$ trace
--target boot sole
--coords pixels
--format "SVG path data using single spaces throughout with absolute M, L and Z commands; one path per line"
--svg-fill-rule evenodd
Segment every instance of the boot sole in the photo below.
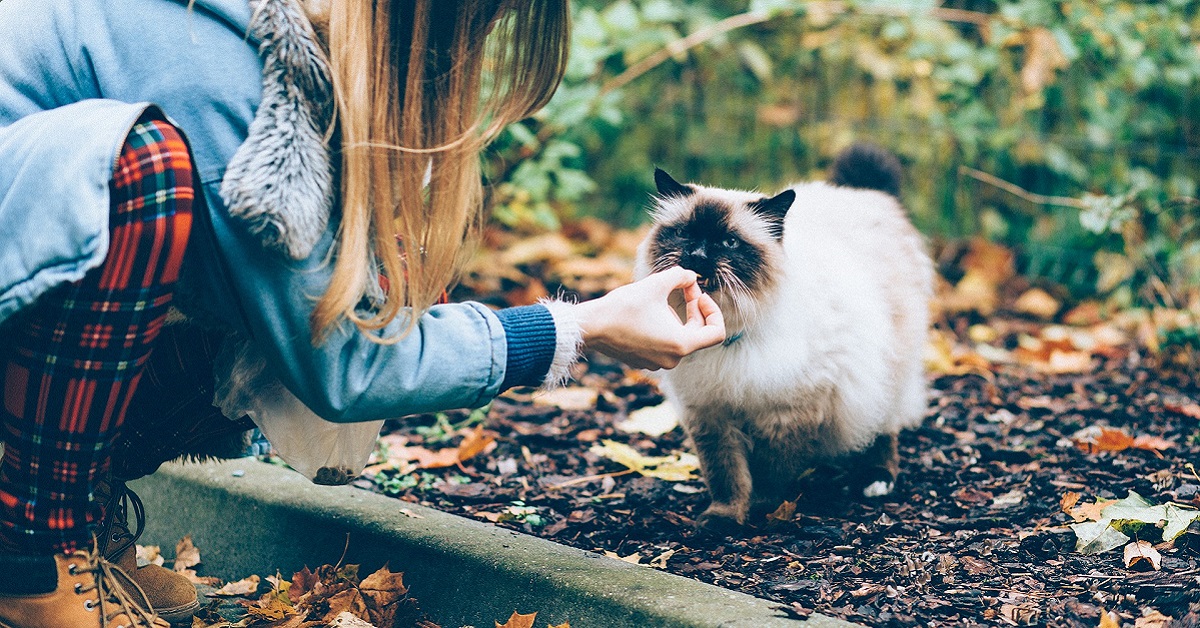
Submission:
M 171 608 L 158 608 L 154 609 L 157 615 L 162 619 L 174 625 L 180 625 L 191 626 L 191 621 L 195 613 L 200 607 L 200 602 L 197 600 L 182 606 Z M 8 628 L 1 623 L 0 628 Z

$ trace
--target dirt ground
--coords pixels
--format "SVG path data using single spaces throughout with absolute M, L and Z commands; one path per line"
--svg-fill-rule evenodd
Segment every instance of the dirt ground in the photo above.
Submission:
M 1134 348 L 1107 351 L 1087 373 L 1051 375 L 1020 365 L 1000 365 L 978 374 L 930 376 L 931 400 L 924 424 L 901 435 L 902 475 L 893 494 L 876 501 L 857 500 L 836 487 L 836 470 L 817 469 L 810 476 L 791 516 L 753 521 L 739 536 L 721 538 L 696 531 L 693 521 L 709 502 L 701 481 L 672 482 L 639 475 L 589 451 L 604 438 L 626 443 L 645 455 L 665 455 L 687 449 L 679 427 L 655 438 L 614 428 L 633 411 L 663 401 L 653 380 L 593 355 L 578 382 L 597 393 L 595 402 L 543 404 L 527 391 L 507 395 L 496 402 L 483 423 L 498 444 L 456 467 L 406 473 L 380 469 L 374 480 L 360 479 L 358 485 L 468 517 L 484 519 L 550 539 L 780 602 L 781 609 L 800 618 L 814 611 L 873 626 L 1045 625 L 1050 626 L 1200 626 L 1200 521 L 1172 545 L 1161 543 L 1161 570 L 1126 568 L 1121 548 L 1095 555 L 1079 554 L 1064 503 L 1124 498 L 1132 490 L 1153 502 L 1200 506 L 1200 479 L 1193 464 L 1200 463 L 1200 389 L 1186 374 L 1166 369 Z M 390 442 L 431 448 L 456 442 L 445 428 L 470 425 L 480 418 L 458 413 L 443 417 L 425 416 L 388 426 Z M 1160 440 L 1151 448 L 1089 448 L 1080 442 L 1095 425 Z M 1023 322 L 998 327 L 1015 338 Z M 1154 542 L 1152 526 L 1143 533 Z

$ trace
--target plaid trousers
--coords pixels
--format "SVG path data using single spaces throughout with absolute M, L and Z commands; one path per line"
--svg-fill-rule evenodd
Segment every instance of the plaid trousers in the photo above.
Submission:
M 120 153 L 111 181 L 110 246 L 104 263 L 77 282 L 55 288 L 6 323 L 0 343 L 0 375 L 3 379 L 3 403 L 0 409 L 0 437 L 5 447 L 0 467 L 0 551 L 42 554 L 90 546 L 92 525 L 102 516 L 101 506 L 91 501 L 95 479 L 108 468 L 111 451 L 156 339 L 162 329 L 189 238 L 195 194 L 191 157 L 179 131 L 166 122 L 145 119 L 134 126 Z

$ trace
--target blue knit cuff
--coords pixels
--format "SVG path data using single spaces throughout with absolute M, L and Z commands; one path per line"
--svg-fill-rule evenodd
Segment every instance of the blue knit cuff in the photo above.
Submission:
M 557 349 L 557 334 L 555 321 L 547 308 L 541 304 L 503 309 L 496 312 L 507 337 L 507 355 L 505 376 L 500 389 L 505 390 L 517 386 L 539 386 L 549 371 Z

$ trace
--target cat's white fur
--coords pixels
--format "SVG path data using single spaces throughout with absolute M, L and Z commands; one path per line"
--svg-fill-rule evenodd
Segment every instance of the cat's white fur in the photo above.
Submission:
M 787 453 L 817 460 L 865 448 L 880 434 L 897 432 L 920 421 L 927 403 L 923 364 L 932 292 L 933 267 L 922 237 L 912 226 L 897 199 L 883 192 L 838 187 L 820 181 L 795 185 L 796 198 L 785 219 L 781 251 L 770 267 L 776 281 L 755 299 L 754 307 L 740 307 L 720 293 L 716 295 L 727 322 L 727 336 L 741 336 L 728 346 L 717 346 L 694 353 L 664 375 L 668 398 L 687 409 L 702 409 L 705 416 L 719 415 L 723 410 L 751 421 L 756 432 L 794 444 Z M 696 186 L 693 196 L 661 199 L 655 215 L 660 224 L 681 218 L 695 202 L 710 199 L 738 205 L 762 198 L 762 194 Z M 647 249 L 654 233 L 643 243 L 636 272 L 640 278 L 651 272 Z M 756 231 L 755 240 L 767 235 L 759 220 L 738 228 Z

